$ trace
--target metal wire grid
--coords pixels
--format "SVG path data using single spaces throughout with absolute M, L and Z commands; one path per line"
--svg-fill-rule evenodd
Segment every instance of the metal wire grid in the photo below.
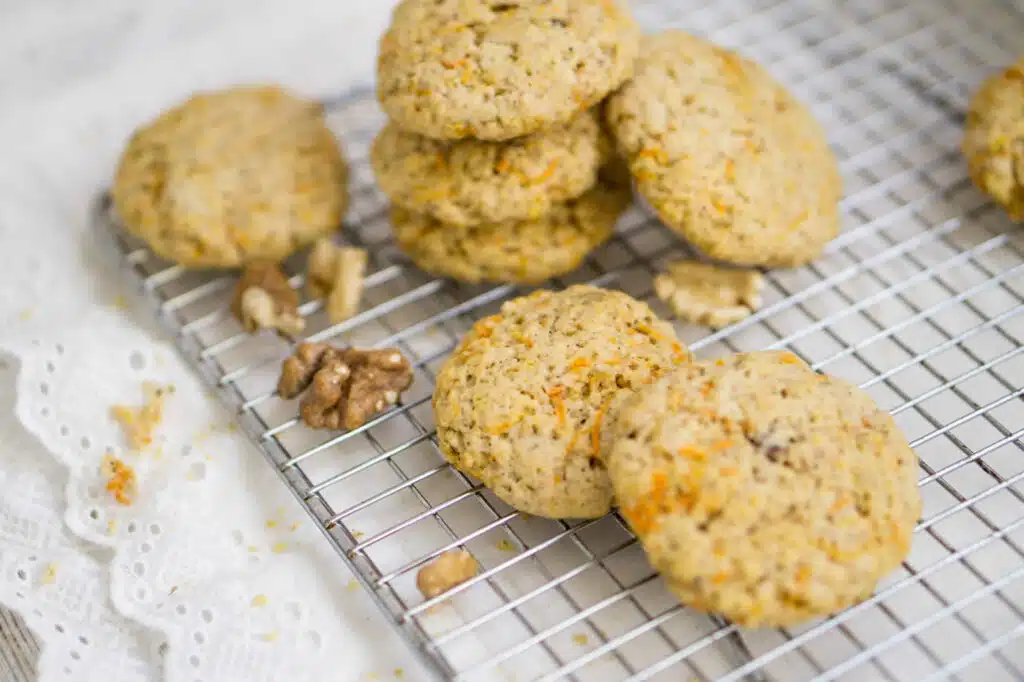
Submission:
M 353 202 L 344 236 L 369 250 L 373 264 L 360 314 L 330 327 L 318 301 L 302 299 L 310 338 L 364 346 L 398 345 L 415 363 L 416 382 L 401 406 L 348 433 L 314 432 L 299 425 L 293 405 L 273 395 L 279 363 L 289 348 L 276 336 L 246 336 L 226 310 L 233 277 L 170 267 L 110 223 L 124 261 L 185 355 L 237 413 L 240 423 L 432 672 L 445 679 L 685 680 L 1024 680 L 1024 655 L 1014 641 L 1024 633 L 1024 506 L 1024 234 L 969 186 L 957 148 L 967 97 L 988 71 L 1012 61 L 1024 35 L 1024 12 L 1019 5 L 885 0 L 826 5 L 812 0 L 737 0 L 731 3 L 663 2 L 633 3 L 646 27 L 681 26 L 752 55 L 793 88 L 826 124 L 846 180 L 846 229 L 819 260 L 802 269 L 767 273 L 766 305 L 752 317 L 717 333 L 679 325 L 680 334 L 700 357 L 761 348 L 787 347 L 817 368 L 858 382 L 895 415 L 920 457 L 925 510 L 909 560 L 869 600 L 836 616 L 797 628 L 751 632 L 682 607 L 668 594 L 617 516 L 579 523 L 524 518 L 442 461 L 434 442 L 430 397 L 434 372 L 469 325 L 523 290 L 512 286 L 471 287 L 429 278 L 408 264 L 390 242 L 385 200 L 375 188 L 366 161 L 367 146 L 383 121 L 370 93 L 357 93 L 330 104 L 330 118 L 353 165 Z M 619 233 L 577 272 L 551 286 L 588 281 L 621 288 L 668 314 L 652 296 L 651 275 L 688 248 L 638 209 L 621 221 Z M 483 573 L 442 598 L 423 601 L 413 585 L 416 569 L 455 546 L 472 551 Z

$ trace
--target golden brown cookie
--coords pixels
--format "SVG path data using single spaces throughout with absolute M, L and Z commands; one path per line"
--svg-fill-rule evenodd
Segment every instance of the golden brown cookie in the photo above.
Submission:
M 604 430 L 619 402 L 637 388 L 689 358 L 669 324 L 658 319 L 647 305 L 623 293 L 586 286 L 574 286 L 561 292 L 541 291 L 503 304 L 500 314 L 477 321 L 438 373 L 433 401 L 439 446 L 447 459 L 460 470 L 479 479 L 509 505 L 533 515 L 556 518 L 591 518 L 608 513 L 613 493 L 602 460 Z
M 392 223 L 397 243 L 420 268 L 433 274 L 473 283 L 484 281 L 496 282 L 537 283 L 575 270 L 588 253 L 609 238 L 619 217 L 632 203 L 628 186 L 602 182 L 579 198 L 554 205 L 548 213 L 532 220 L 497 222 L 465 227 L 446 225 L 432 218 L 396 207 L 392 211 Z
M 601 100 L 630 76 L 639 40 L 639 27 L 618 0 L 518 0 L 510 3 L 493 0 L 405 0 L 394 10 L 391 26 L 380 42 L 377 94 L 385 111 L 402 129 L 439 139 L 507 140 L 565 122 Z
M 1024 57 L 1015 64 L 985 80 L 971 101 L 967 117 L 962 150 L 967 159 L 971 177 L 977 186 L 996 200 L 1016 222 L 1024 222 Z
M 597 182 L 599 169 L 610 156 L 611 146 L 604 133 L 596 110 L 589 110 L 567 123 L 507 142 L 488 142 L 473 140 L 446 142 L 403 131 L 393 123 L 388 124 L 373 142 L 371 158 L 376 177 L 383 191 L 395 204 L 451 225 L 462 226 L 510 220 L 539 219 L 557 203 L 577 198 Z
M 189 267 L 236 267 L 253 260 L 279 261 L 297 249 L 339 228 L 347 202 L 347 169 L 332 133 L 326 126 L 321 105 L 295 96 L 275 86 L 252 86 L 195 95 L 135 132 L 123 153 L 112 190 L 114 208 L 127 230 L 146 241 L 157 255 Z
M 634 78 L 609 99 L 605 112 L 609 127 L 636 180 L 639 191 L 664 222 L 711 257 L 736 264 L 788 268 L 814 259 L 839 230 L 840 175 L 820 125 L 808 110 L 756 63 L 681 31 L 668 31 L 645 39 L 636 65 Z
M 723 615 L 744 626 L 788 625 L 845 608 L 869 596 L 879 581 L 905 558 L 922 505 L 917 486 L 917 457 L 889 415 L 878 408 L 866 393 L 839 379 L 817 374 L 791 353 L 757 352 L 684 366 L 634 394 L 618 411 L 606 460 L 620 510 L 640 540 L 650 560 L 684 604 Z

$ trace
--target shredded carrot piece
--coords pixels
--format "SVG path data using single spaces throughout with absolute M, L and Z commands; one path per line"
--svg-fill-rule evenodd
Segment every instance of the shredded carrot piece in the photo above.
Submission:
M 502 157 L 498 161 L 495 165 L 494 170 L 498 173 L 503 173 L 507 172 L 510 166 L 509 162 L 506 158 Z
M 706 456 L 704 452 L 698 448 L 689 445 L 685 445 L 679 448 L 678 453 L 680 456 L 697 461 L 706 461 Z
M 601 426 L 605 412 L 608 407 L 607 401 L 597 412 L 591 434 L 591 444 L 595 458 L 600 456 L 600 434 Z
M 800 364 L 801 362 L 799 358 L 795 354 L 787 352 L 782 354 L 780 361 L 785 364 Z
M 580 431 L 574 430 L 573 434 L 567 447 L 566 452 L 568 453 L 572 451 L 579 439 L 580 435 Z
M 716 442 L 710 447 L 714 451 L 724 450 L 730 448 L 735 443 L 729 439 L 724 439 Z
M 590 363 L 586 358 L 575 358 L 570 365 L 570 370 L 576 370 L 588 367 Z
M 807 582 L 810 578 L 812 573 L 810 568 L 805 565 L 801 565 L 798 569 L 796 575 L 796 579 L 797 583 L 802 584 Z
M 721 584 L 725 582 L 728 578 L 728 574 L 725 572 L 719 572 L 712 575 L 711 581 L 715 584 Z
M 557 474 L 553 476 L 553 481 L 555 484 L 559 484 L 563 481 L 561 476 Z
M 727 466 L 720 469 L 720 474 L 723 476 L 734 476 L 739 473 L 739 469 L 734 466 Z
M 660 340 L 664 339 L 664 336 L 658 332 L 657 332 L 649 326 L 645 324 L 638 324 L 635 328 L 636 331 L 642 334 L 651 338 Z
M 528 179 L 531 184 L 536 184 L 551 178 L 556 170 L 558 165 L 558 159 L 553 159 L 546 168 L 540 175 Z
M 557 385 L 547 389 L 547 394 L 551 400 L 557 416 L 559 425 L 564 426 L 566 422 L 566 412 L 563 398 L 565 390 L 565 386 L 561 385 Z

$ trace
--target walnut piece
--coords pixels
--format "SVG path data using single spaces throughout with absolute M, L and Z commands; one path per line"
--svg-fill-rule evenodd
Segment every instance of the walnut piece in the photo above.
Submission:
M 318 241 L 313 248 L 307 263 L 307 290 L 313 298 L 326 298 L 325 309 L 331 323 L 336 324 L 351 317 L 358 311 L 363 289 L 363 284 L 368 258 L 368 253 L 364 249 L 337 246 L 329 239 L 324 238 Z
M 115 405 L 111 407 L 111 416 L 121 427 L 129 447 L 132 451 L 140 451 L 152 444 L 155 432 L 162 420 L 163 405 L 167 394 L 173 392 L 173 385 L 166 388 L 161 387 L 155 383 L 147 381 L 142 386 L 144 399 L 143 406 L 135 407 L 124 405 Z
M 424 566 L 418 571 L 416 582 L 418 588 L 425 598 L 430 599 L 438 596 L 467 581 L 476 575 L 478 571 L 478 565 L 475 559 L 465 550 L 453 550 L 444 553 L 432 562 Z
M 372 417 L 398 402 L 399 395 L 413 383 L 413 372 L 408 360 L 396 349 L 364 350 L 352 348 L 338 349 L 325 344 L 305 343 L 299 345 L 294 354 L 284 362 L 278 385 L 278 393 L 287 400 L 306 391 L 300 404 L 300 416 L 311 428 L 352 429 L 362 425 Z
M 667 304 L 678 317 L 716 329 L 732 324 L 746 317 L 759 308 L 762 302 L 763 275 L 758 271 L 727 268 L 700 262 L 683 260 L 668 265 L 666 271 L 654 278 L 654 288 L 657 296 Z
M 103 456 L 100 468 L 101 474 L 107 479 L 106 490 L 111 493 L 117 502 L 124 505 L 131 505 L 135 497 L 137 490 L 135 471 L 129 466 L 109 453 Z
M 257 261 L 247 265 L 235 289 L 231 308 L 234 315 L 244 326 L 247 332 L 252 333 L 262 329 L 275 329 L 286 335 L 294 336 L 302 332 L 305 326 L 305 321 L 298 312 L 299 298 L 298 294 L 289 284 L 287 278 L 276 263 L 268 261 Z

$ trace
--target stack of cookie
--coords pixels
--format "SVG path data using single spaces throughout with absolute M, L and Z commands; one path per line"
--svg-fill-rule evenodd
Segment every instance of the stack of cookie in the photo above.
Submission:
M 630 189 L 622 173 L 608 172 L 612 146 L 603 131 L 599 103 L 631 76 L 639 45 L 640 31 L 630 15 L 613 0 L 561 0 L 556 2 L 472 0 L 405 0 L 395 10 L 390 28 L 381 41 L 378 68 L 378 97 L 390 120 L 373 144 L 371 159 L 378 182 L 393 203 L 392 222 L 398 244 L 425 271 L 469 282 L 483 281 L 533 283 L 574 270 L 588 252 L 609 237 L 618 217 L 630 205 Z

